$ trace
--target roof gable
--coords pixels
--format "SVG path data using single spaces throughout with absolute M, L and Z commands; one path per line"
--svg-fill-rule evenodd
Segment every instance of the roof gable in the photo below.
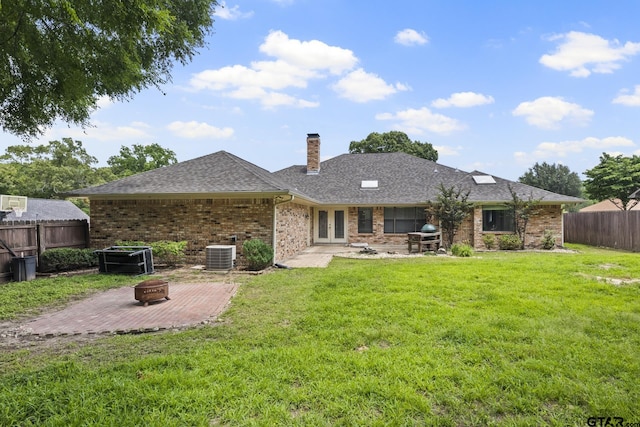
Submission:
M 101 185 L 71 192 L 71 194 L 86 195 L 90 196 L 94 195 L 177 194 L 241 193 L 278 192 L 287 191 L 287 184 L 281 181 L 268 171 L 225 151 L 219 151 L 212 154 L 134 175 Z
M 467 173 L 431 161 L 400 152 L 386 153 L 344 154 L 322 162 L 319 175 L 306 175 L 306 166 L 300 165 L 290 167 L 273 173 L 284 181 L 290 182 L 293 187 L 304 193 L 312 196 L 323 203 L 332 204 L 410 204 L 423 203 L 437 195 L 437 186 L 431 184 L 442 182 L 446 185 L 457 182 Z M 363 181 L 377 181 L 378 185 L 374 188 L 361 186 Z

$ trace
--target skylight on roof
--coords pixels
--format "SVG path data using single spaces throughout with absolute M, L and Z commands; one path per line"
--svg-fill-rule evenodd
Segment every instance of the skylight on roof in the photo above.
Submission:
M 476 184 L 496 184 L 496 182 L 493 176 L 487 175 L 474 175 L 473 178 Z
M 361 188 L 364 189 L 374 189 L 378 188 L 378 180 L 362 180 L 361 183 Z

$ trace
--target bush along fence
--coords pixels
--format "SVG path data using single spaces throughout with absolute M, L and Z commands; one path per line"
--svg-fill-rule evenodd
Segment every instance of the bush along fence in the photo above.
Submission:
M 37 256 L 37 265 L 40 265 L 40 258 L 45 250 L 56 248 L 76 248 L 83 249 L 89 247 L 89 226 L 87 220 L 73 220 L 69 221 L 0 221 L 0 240 L 5 243 L 0 243 L 0 282 L 12 281 L 13 275 L 11 270 L 13 258 Z
M 640 252 L 640 211 L 605 211 L 603 212 L 587 212 L 567 213 L 563 214 L 564 226 L 564 240 L 568 243 L 576 243 L 609 248 Z

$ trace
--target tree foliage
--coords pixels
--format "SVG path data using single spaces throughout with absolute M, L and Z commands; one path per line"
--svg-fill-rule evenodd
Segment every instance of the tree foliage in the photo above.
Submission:
M 563 165 L 549 164 L 545 162 L 541 164 L 535 163 L 524 175 L 519 178 L 519 182 L 556 193 L 570 196 L 581 197 L 582 193 L 582 184 L 580 178 L 577 173 L 571 171 L 567 166 Z
M 93 164 L 97 163 L 97 159 L 86 152 L 81 141 L 75 141 L 64 137 L 62 141 L 52 141 L 45 145 L 23 145 L 11 146 L 7 148 L 4 155 L 0 156 L 0 171 L 3 177 L 0 187 L 1 194 L 11 194 L 39 198 L 63 198 L 65 193 L 71 190 L 105 182 L 114 178 L 111 172 L 93 168 Z
M 113 173 L 119 178 L 155 169 L 161 167 L 177 163 L 176 153 L 171 150 L 163 148 L 157 142 L 149 145 L 143 145 L 133 144 L 132 148 L 124 146 L 121 147 L 119 156 L 111 156 L 107 161 Z
M 120 151 L 120 156 L 112 156 L 108 161 L 111 167 L 94 167 L 98 160 L 87 153 L 81 142 L 70 138 L 63 138 L 62 141 L 52 141 L 46 144 L 36 146 L 30 145 L 9 146 L 0 158 L 0 194 L 8 194 L 39 198 L 63 198 L 69 191 L 115 180 L 122 177 L 172 164 L 177 162 L 175 153 L 156 144 L 144 146 L 134 144 L 131 148 L 123 146 Z M 83 199 L 71 200 L 84 211 L 88 212 L 88 207 Z
M 435 217 L 439 220 L 443 234 L 445 247 L 451 247 L 456 233 L 462 223 L 472 209 L 473 204 L 468 201 L 469 191 L 463 192 L 461 188 L 457 187 L 446 187 L 441 183 L 439 186 L 439 193 L 435 202 L 427 201 L 426 213 L 428 219 Z
M 5 131 L 27 138 L 39 135 L 57 119 L 80 125 L 86 125 L 98 99 L 104 97 L 122 100 L 147 87 L 161 85 L 171 80 L 170 72 L 175 61 L 184 64 L 191 60 L 198 48 L 204 45 L 204 40 L 213 22 L 212 15 L 217 0 L 140 0 L 133 2 L 89 0 L 78 1 L 60 0 L 12 0 L 0 2 L 0 125 Z
M 539 199 L 534 199 L 531 195 L 525 200 L 520 197 L 510 184 L 508 186 L 511 196 L 511 201 L 504 203 L 511 212 L 514 223 L 515 236 L 516 234 L 520 241 L 521 249 L 524 249 L 525 243 L 527 225 L 530 219 L 538 213 L 540 201 Z
M 349 152 L 354 154 L 361 153 L 377 153 L 404 152 L 422 158 L 433 161 L 438 161 L 438 151 L 429 143 L 424 143 L 417 141 L 411 141 L 404 132 L 396 131 L 381 133 L 374 132 L 369 134 L 366 139 L 359 141 L 352 141 L 349 146 Z
M 639 200 L 630 199 L 630 195 L 640 188 L 640 156 L 634 155 L 630 157 L 625 157 L 621 155 L 615 156 L 605 153 L 600 156 L 600 163 L 591 169 L 584 172 L 587 177 L 584 183 L 587 194 L 592 199 L 600 201 L 608 199 L 612 201 L 620 210 L 629 210 L 637 204 Z

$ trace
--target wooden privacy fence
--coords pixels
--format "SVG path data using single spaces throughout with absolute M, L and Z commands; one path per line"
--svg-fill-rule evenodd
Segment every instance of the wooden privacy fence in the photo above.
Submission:
M 6 221 L 0 222 L 0 237 L 17 256 L 38 256 L 38 266 L 39 264 L 39 257 L 46 249 L 59 248 L 89 248 L 89 229 L 87 220 L 72 220 L 70 221 Z M 0 282 L 12 280 L 11 266 L 13 255 L 0 242 Z
M 567 213 L 563 214 L 564 222 L 564 241 L 568 243 L 576 243 L 640 252 L 640 211 L 604 211 L 600 212 L 589 212 Z

